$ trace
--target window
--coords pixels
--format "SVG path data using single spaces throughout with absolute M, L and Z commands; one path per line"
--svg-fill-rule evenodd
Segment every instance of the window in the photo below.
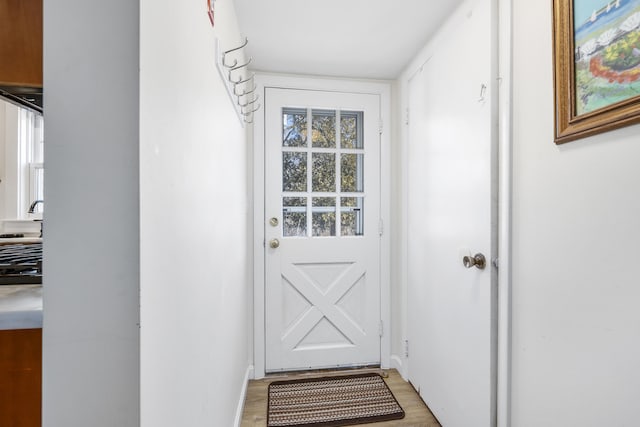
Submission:
M 17 158 L 18 164 L 17 172 L 18 218 L 41 219 L 45 204 L 41 202 L 36 204 L 32 213 L 28 211 L 34 201 L 44 201 L 44 149 L 43 126 L 43 116 L 26 109 L 19 108 L 17 117 L 18 121 L 17 128 Z
M 362 236 L 364 232 L 363 222 L 364 210 L 364 158 L 365 154 L 362 128 L 363 122 L 363 112 L 315 109 L 284 108 L 282 114 L 283 121 L 282 148 L 282 183 L 283 237 L 333 237 Z
M 30 206 L 36 200 L 43 200 L 44 174 L 44 154 L 43 119 L 42 115 L 20 107 L 0 99 L 0 159 L 2 175 L 2 187 L 0 187 L 0 219 L 7 221 L 13 220 L 38 219 L 42 218 L 44 203 L 38 203 L 33 214 L 28 213 Z

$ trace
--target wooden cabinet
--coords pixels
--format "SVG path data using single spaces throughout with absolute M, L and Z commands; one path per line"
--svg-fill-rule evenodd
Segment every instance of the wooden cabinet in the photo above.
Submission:
M 42 329 L 21 329 L 19 330 L 0 330 L 0 427 L 41 427 L 42 341 Z
M 43 87 L 43 0 L 0 0 L 0 86 L 14 86 Z

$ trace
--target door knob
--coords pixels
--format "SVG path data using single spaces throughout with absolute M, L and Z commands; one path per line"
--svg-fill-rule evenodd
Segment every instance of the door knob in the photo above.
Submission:
M 486 266 L 486 260 L 484 255 L 480 253 L 479 253 L 472 256 L 464 256 L 463 259 L 463 263 L 464 267 L 469 269 L 470 268 L 474 266 L 479 269 L 483 270 Z
M 280 243 L 278 239 L 271 239 L 269 243 L 269 246 L 273 249 L 277 249 L 280 245 Z

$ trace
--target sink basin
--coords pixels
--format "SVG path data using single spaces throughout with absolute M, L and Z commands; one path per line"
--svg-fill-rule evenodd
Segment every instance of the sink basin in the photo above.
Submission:
M 1 230 L 2 234 L 22 234 L 25 236 L 39 236 L 41 227 L 42 220 L 38 220 L 30 219 L 21 220 L 15 219 L 17 220 L 3 220 Z

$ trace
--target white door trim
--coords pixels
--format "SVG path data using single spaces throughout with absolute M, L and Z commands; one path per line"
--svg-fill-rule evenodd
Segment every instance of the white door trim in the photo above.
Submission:
M 511 383 L 512 337 L 511 333 L 512 317 L 512 213 L 512 149 L 513 145 L 512 136 L 512 71 L 512 0 L 498 0 L 498 72 L 499 78 L 498 111 L 498 254 L 499 265 L 498 272 L 498 323 L 496 404 L 497 427 L 511 427 Z
M 391 342 L 390 325 L 391 315 L 390 260 L 390 226 L 391 222 L 390 207 L 391 167 L 391 84 L 387 82 L 338 79 L 331 79 L 320 77 L 303 77 L 260 73 L 255 76 L 256 91 L 264 101 L 265 88 L 274 88 L 362 93 L 379 95 L 381 100 L 380 111 L 382 119 L 380 184 L 381 192 L 381 216 L 384 226 L 384 230 L 381 241 L 380 285 L 381 293 L 381 317 L 383 324 L 383 335 L 381 339 L 381 367 L 388 368 L 390 364 Z M 264 182 L 265 172 L 264 164 L 265 152 L 265 126 L 264 107 L 254 116 L 253 135 L 253 175 L 252 179 L 253 187 L 253 264 L 254 268 L 253 325 L 254 378 L 263 378 L 265 374 L 265 228 L 264 220 L 265 196 Z

